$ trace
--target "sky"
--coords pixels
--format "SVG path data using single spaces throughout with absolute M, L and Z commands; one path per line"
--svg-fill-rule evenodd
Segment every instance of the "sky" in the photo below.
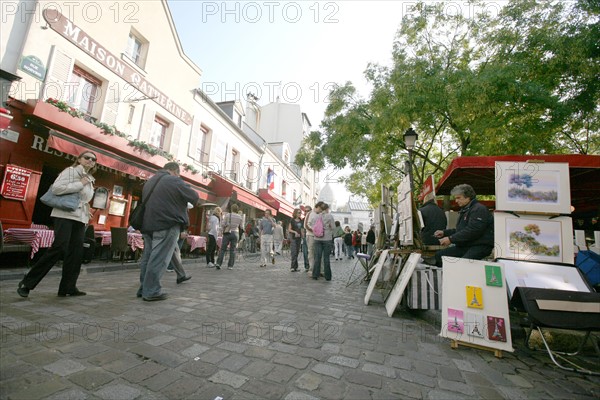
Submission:
M 370 62 L 390 66 L 393 41 L 406 7 L 415 2 L 399 1 L 350 1 L 206 1 L 168 0 L 169 5 L 184 52 L 203 71 L 199 87 L 215 101 L 244 100 L 249 92 L 259 96 L 258 105 L 265 105 L 279 98 L 283 102 L 299 104 L 310 120 L 314 131 L 319 128 L 327 103 L 327 95 L 332 86 L 350 81 L 356 86 L 361 97 L 369 97 L 369 89 L 363 73 Z M 348 195 L 342 185 L 334 184 L 334 191 L 347 201 Z M 329 172 L 328 176 L 340 176 L 335 172 Z

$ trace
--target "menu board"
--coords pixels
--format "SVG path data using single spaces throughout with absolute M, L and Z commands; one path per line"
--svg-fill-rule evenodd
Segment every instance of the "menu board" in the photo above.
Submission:
M 7 163 L 0 192 L 3 197 L 7 199 L 25 201 L 28 186 L 32 172 L 31 170 Z

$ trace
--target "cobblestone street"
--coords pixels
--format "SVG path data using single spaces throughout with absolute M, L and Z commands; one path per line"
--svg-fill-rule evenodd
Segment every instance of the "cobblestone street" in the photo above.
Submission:
M 332 261 L 333 281 L 313 280 L 304 272 L 290 272 L 288 260 L 280 257 L 275 265 L 259 268 L 257 257 L 251 256 L 238 260 L 234 270 L 206 268 L 203 258 L 186 260 L 185 267 L 193 279 L 179 285 L 175 284 L 175 273 L 165 273 L 162 289 L 171 296 L 166 301 L 145 302 L 135 296 L 138 283 L 138 270 L 134 264 L 98 263 L 86 265 L 77 286 L 88 293 L 85 297 L 57 298 L 58 271 L 54 271 L 25 299 L 17 296 L 16 287 L 23 271 L 3 270 L 1 289 L 1 324 L 0 395 L 2 399 L 396 399 L 403 398 L 452 399 L 476 398 L 497 399 L 599 398 L 600 379 L 559 370 L 552 366 L 546 353 L 524 350 L 521 340 L 513 340 L 516 351 L 498 359 L 490 352 L 465 348 L 451 349 L 448 341 L 438 337 L 439 327 L 400 309 L 390 319 L 386 313 L 381 292 L 375 291 L 370 306 L 363 306 L 366 283 L 345 286 L 355 260 Z

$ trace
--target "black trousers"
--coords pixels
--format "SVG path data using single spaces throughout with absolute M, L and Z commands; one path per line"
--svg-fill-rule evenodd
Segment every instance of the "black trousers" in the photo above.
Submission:
M 206 258 L 207 264 L 210 263 L 214 263 L 215 261 L 215 254 L 217 246 L 216 238 L 213 236 L 209 234 L 208 236 L 208 240 L 206 254 Z
M 62 277 L 59 286 L 58 293 L 67 294 L 75 292 L 77 280 L 80 273 L 82 261 L 85 230 L 85 226 L 82 222 L 61 218 L 54 218 L 54 231 L 55 237 L 51 247 L 45 253 L 32 267 L 23 280 L 24 286 L 32 291 L 59 260 L 63 259 Z

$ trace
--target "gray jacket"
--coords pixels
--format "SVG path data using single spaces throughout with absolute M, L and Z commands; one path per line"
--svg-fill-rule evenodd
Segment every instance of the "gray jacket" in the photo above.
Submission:
M 57 195 L 79 192 L 81 197 L 81 201 L 79 207 L 74 211 L 69 211 L 61 210 L 57 208 L 52 208 L 51 217 L 68 219 L 78 221 L 87 224 L 90 219 L 90 210 L 89 201 L 94 197 L 94 189 L 92 184 L 83 185 L 80 180 L 85 176 L 93 183 L 94 179 L 91 175 L 86 173 L 82 165 L 74 167 L 69 167 L 62 171 L 52 185 L 52 192 Z

